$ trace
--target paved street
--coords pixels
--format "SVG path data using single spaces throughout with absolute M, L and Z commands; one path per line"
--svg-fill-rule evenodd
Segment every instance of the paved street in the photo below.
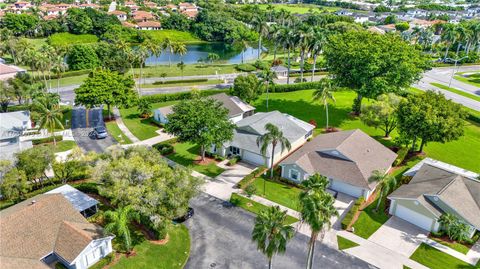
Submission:
M 116 141 L 110 136 L 104 139 L 96 140 L 98 139 L 88 136 L 95 126 L 104 126 L 101 108 L 89 109 L 89 126 L 90 127 L 86 128 L 86 116 L 85 109 L 80 107 L 75 107 L 72 112 L 72 132 L 77 145 L 86 151 L 91 151 L 102 152 L 108 147 L 116 143 Z
M 190 257 L 185 268 L 197 269 L 220 268 L 239 268 L 243 269 L 267 267 L 267 261 L 264 255 L 256 250 L 256 245 L 251 240 L 251 233 L 253 226 L 254 215 L 240 208 L 232 207 L 228 203 L 203 193 L 190 202 L 195 210 L 195 216 L 186 222 L 191 236 L 191 252 Z M 314 268 L 340 268 L 344 269 L 355 268 L 376 268 L 359 259 L 323 245 L 317 245 Z M 308 237 L 298 233 L 289 243 L 285 255 L 274 256 L 274 268 L 301 268 L 305 267 Z

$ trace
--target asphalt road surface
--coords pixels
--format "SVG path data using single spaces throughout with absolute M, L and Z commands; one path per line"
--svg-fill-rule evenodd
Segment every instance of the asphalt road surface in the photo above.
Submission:
M 106 148 L 112 145 L 118 143 L 110 135 L 104 139 L 96 139 L 90 135 L 93 130 L 93 127 L 100 126 L 104 126 L 102 112 L 102 108 L 95 108 L 89 110 L 89 124 L 86 128 L 86 112 L 85 108 L 79 107 L 74 107 L 72 113 L 72 132 L 75 140 L 78 146 L 84 150 L 87 151 L 103 152 Z
M 265 256 L 257 250 L 255 243 L 251 241 L 251 232 L 253 228 L 254 215 L 240 208 L 233 207 L 228 203 L 203 193 L 190 202 L 195 211 L 195 215 L 185 223 L 189 229 L 191 237 L 191 253 L 185 268 L 190 269 L 233 269 L 268 268 L 268 262 Z M 376 268 L 361 260 L 337 250 L 318 244 L 316 248 L 314 263 L 314 268 L 337 268 L 341 269 L 360 268 Z M 301 234 L 297 234 L 288 244 L 286 253 L 274 256 L 273 264 L 274 268 L 283 268 L 287 269 L 305 268 L 305 261 L 307 254 L 307 243 L 309 238 Z

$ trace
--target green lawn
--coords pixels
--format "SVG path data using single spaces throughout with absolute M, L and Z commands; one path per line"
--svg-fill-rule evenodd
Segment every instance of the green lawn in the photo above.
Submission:
M 120 129 L 116 123 L 115 121 L 110 121 L 105 123 L 107 129 L 109 134 L 116 140 L 121 144 L 131 144 L 132 142 Z
M 357 235 L 363 238 L 367 239 L 385 223 L 389 219 L 388 215 L 384 213 L 385 207 L 385 200 L 384 198 L 380 205 L 378 212 L 374 212 L 377 204 L 377 199 L 371 204 L 363 210 L 356 221 L 353 226 L 355 231 L 353 232 Z
M 36 49 L 38 49 L 44 45 L 47 44 L 47 39 L 45 38 L 34 38 L 36 39 L 31 38 L 27 38 L 28 43 L 32 44 Z
M 433 86 L 449 91 L 457 94 L 480 102 L 480 96 L 468 93 L 464 91 L 449 87 L 442 84 L 436 83 L 429 83 Z
M 299 14 L 311 13 L 314 11 L 321 12 L 319 11 L 325 10 L 331 12 L 333 12 L 338 10 L 341 8 L 315 5 L 311 4 L 274 4 L 273 6 L 277 12 L 278 11 L 282 9 L 292 13 Z M 256 4 L 258 5 L 255 5 L 260 7 L 260 9 L 266 10 L 268 6 L 267 4 Z
M 153 123 L 153 118 L 143 119 L 139 117 L 138 108 L 135 106 L 130 108 L 120 109 L 121 116 L 124 123 L 127 127 L 138 139 L 143 140 L 157 136 L 158 136 L 157 130 L 159 130 L 159 127 Z M 179 101 L 170 101 L 172 102 L 152 103 L 152 114 L 155 109 L 166 106 L 173 105 Z
M 457 80 L 470 84 L 474 86 L 480 87 L 480 73 L 475 73 L 473 74 L 469 74 L 465 77 L 460 74 L 461 75 L 456 75 L 453 77 Z M 457 74 L 459 74 L 458 72 Z
M 223 83 L 223 80 L 215 79 L 213 79 L 211 80 L 199 82 L 183 82 L 167 84 L 143 84 L 142 83 L 141 88 L 154 88 L 173 87 L 188 86 L 207 85 L 213 85 Z
M 246 198 L 235 193 L 232 193 L 230 200 L 231 203 L 246 210 L 255 214 L 257 214 L 261 211 L 266 210 L 268 207 L 264 205 L 247 198 Z M 288 214 L 285 223 L 289 225 L 295 223 L 299 221 L 298 219 L 289 215 Z
M 411 259 L 420 263 L 432 269 L 467 269 L 480 268 L 480 263 L 475 266 L 473 266 L 456 258 L 438 250 L 426 244 L 422 243 L 412 255 L 410 258 Z
M 169 38 L 172 42 L 193 43 L 198 43 L 205 42 L 190 33 L 176 30 L 156 30 L 150 31 L 143 31 L 145 34 L 150 35 L 153 39 L 154 40 L 158 42 L 162 42 L 167 38 Z
M 148 241 L 144 241 L 134 247 L 136 255 L 131 257 L 126 258 L 125 256 L 121 257 L 119 261 L 109 268 L 116 269 L 127 269 L 131 268 L 142 269 L 158 268 L 167 269 L 179 269 L 183 268 L 189 256 L 190 248 L 190 237 L 187 228 L 183 225 L 178 225 L 169 230 L 169 241 L 164 245 L 153 244 Z
M 73 76 L 69 77 L 60 78 L 60 82 L 59 82 L 61 87 L 66 86 L 73 85 L 77 85 L 82 84 L 84 80 L 88 77 L 88 74 L 84 74 L 84 75 Z M 57 84 L 57 80 L 56 79 L 52 81 L 52 86 L 53 84 L 55 88 Z
M 62 152 L 66 151 L 71 149 L 77 145 L 75 141 L 67 140 L 62 140 L 64 141 L 60 141 L 56 142 L 56 146 L 53 145 L 53 141 L 52 143 L 48 143 L 37 145 L 40 146 L 47 146 L 52 147 L 52 148 L 55 153 Z
M 215 162 L 213 162 L 206 164 L 195 164 L 194 161 L 199 160 L 200 146 L 190 143 L 174 143 L 174 152 L 166 157 L 177 163 L 196 171 L 212 178 L 217 176 L 225 170 L 217 166 Z
M 439 243 L 459 252 L 463 254 L 467 254 L 470 249 L 469 247 L 464 245 L 457 242 L 451 242 L 445 241 L 440 238 L 435 238 L 437 237 L 430 236 L 430 240 L 431 239 Z
M 224 65 L 220 64 L 205 65 L 195 64 L 186 64 L 183 73 L 184 76 L 203 75 L 228 74 L 238 72 L 235 68 L 235 65 L 227 64 Z M 142 69 L 143 77 L 159 77 L 163 73 L 167 74 L 167 77 L 178 76 L 183 76 L 181 71 L 174 63 L 170 66 L 166 65 L 160 65 L 148 66 Z M 139 69 L 135 67 L 134 71 L 137 78 L 139 75 Z
M 77 35 L 64 32 L 66 33 L 56 33 L 50 36 L 49 36 L 47 41 L 50 45 L 55 46 L 68 46 L 78 44 L 84 44 L 95 43 L 98 41 L 98 37 L 94 35 L 89 34 L 85 34 Z
M 478 164 L 480 153 L 480 124 L 476 124 L 471 122 L 466 122 L 465 135 L 458 140 L 450 142 L 444 144 L 435 142 L 431 142 L 426 145 L 424 149 L 427 156 L 436 159 L 476 172 L 480 172 L 480 167 Z M 317 122 L 318 127 L 315 133 L 317 134 L 321 132 L 325 125 L 325 110 L 323 105 L 312 101 L 312 97 L 313 90 L 306 90 L 284 93 L 269 93 L 269 111 L 276 110 L 293 115 L 307 122 L 312 119 Z M 381 130 L 366 126 L 357 118 L 350 116 L 351 109 L 355 95 L 354 91 L 340 91 L 333 94 L 337 102 L 329 105 L 330 124 L 343 130 L 356 129 L 360 129 L 378 140 L 382 143 L 387 145 L 392 143 L 391 140 L 386 140 L 382 139 L 383 133 Z M 266 94 L 263 94 L 254 104 L 258 112 L 266 111 L 265 104 Z M 398 134 L 394 131 L 391 136 L 395 138 Z M 364 99 L 365 104 L 369 101 Z
M 294 187 L 278 182 L 268 180 L 265 180 L 265 175 L 256 179 L 253 183 L 257 191 L 257 195 L 284 206 L 292 209 L 298 211 L 298 197 L 302 190 L 298 188 Z M 265 193 L 264 190 L 264 185 L 265 187 Z
M 343 237 L 337 235 L 338 246 L 339 250 L 343 250 L 354 247 L 358 246 L 360 245 Z

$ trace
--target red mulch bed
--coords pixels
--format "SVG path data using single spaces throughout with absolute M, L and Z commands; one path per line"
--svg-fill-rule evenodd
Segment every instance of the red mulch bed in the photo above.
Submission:
M 217 161 L 215 159 L 207 157 L 205 157 L 203 161 L 201 161 L 201 157 L 198 157 L 194 162 L 194 164 L 203 165 L 207 165 L 211 163 L 217 163 Z

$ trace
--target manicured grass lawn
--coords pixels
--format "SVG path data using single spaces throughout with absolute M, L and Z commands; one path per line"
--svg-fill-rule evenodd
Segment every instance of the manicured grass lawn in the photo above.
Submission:
M 360 245 L 343 237 L 337 235 L 338 246 L 339 250 L 342 250 L 358 246 Z
M 143 140 L 157 136 L 158 136 L 157 130 L 159 130 L 159 127 L 153 123 L 153 118 L 143 119 L 139 117 L 138 108 L 135 106 L 130 108 L 120 109 L 120 113 L 123 121 L 127 127 L 138 139 Z M 179 101 L 172 101 L 170 102 L 156 103 L 152 103 L 152 116 L 154 110 L 158 108 L 171 105 L 176 103 Z
M 466 83 L 470 84 L 474 86 L 480 87 L 480 73 L 476 73 L 472 74 L 468 74 L 466 77 L 459 75 L 454 76 L 454 78 L 465 83 Z
M 426 244 L 422 243 L 412 255 L 410 258 L 411 259 L 420 263 L 432 269 L 467 269 L 479 268 L 477 263 L 477 266 L 473 266 L 456 258 L 438 250 Z
M 153 244 L 148 241 L 144 241 L 134 247 L 136 255 L 131 257 L 126 258 L 125 256 L 121 257 L 119 261 L 109 268 L 116 269 L 126 269 L 135 268 L 139 269 L 143 268 L 147 269 L 152 268 L 179 269 L 183 268 L 189 256 L 190 248 L 190 239 L 188 229 L 183 225 L 175 225 L 169 232 L 169 241 L 164 245 Z
M 120 129 L 116 123 L 115 121 L 110 121 L 105 123 L 107 129 L 109 134 L 116 140 L 121 144 L 131 144 L 132 142 Z
M 478 166 L 480 151 L 480 125 L 467 121 L 464 136 L 455 141 L 445 143 L 431 142 L 426 145 L 424 149 L 427 156 L 436 159 L 476 172 L 480 172 L 480 166 Z M 325 125 L 325 111 L 324 106 L 319 103 L 312 101 L 312 96 L 313 90 L 306 90 L 284 93 L 269 93 L 269 111 L 276 110 L 293 115 L 307 122 L 312 119 L 316 121 L 318 127 L 315 133 L 320 133 Z M 391 144 L 393 140 L 386 140 L 382 139 L 383 133 L 381 130 L 366 126 L 357 118 L 349 115 L 356 94 L 352 91 L 340 91 L 333 94 L 337 102 L 329 104 L 330 125 L 334 126 L 343 130 L 356 129 L 360 129 L 376 139 L 380 142 L 387 145 Z M 266 94 L 263 94 L 254 104 L 258 112 L 266 111 L 265 104 Z M 393 138 L 399 134 L 395 131 L 391 134 Z M 364 99 L 364 103 L 370 102 Z
M 52 148 L 55 153 L 62 152 L 69 150 L 76 146 L 76 142 L 74 141 L 68 140 L 64 140 L 62 141 L 58 141 L 56 144 L 56 146 L 53 145 L 53 143 L 43 144 L 37 145 L 40 146 L 45 146 L 52 147 Z
M 230 200 L 231 203 L 246 210 L 255 214 L 257 214 L 261 211 L 268 209 L 268 207 L 264 205 L 247 198 L 246 198 L 235 193 L 232 193 Z M 289 215 L 288 214 L 285 223 L 289 225 L 299 221 L 298 219 Z
M 84 44 L 95 43 L 98 41 L 98 37 L 94 35 L 89 34 L 85 34 L 77 35 L 64 32 L 66 33 L 56 33 L 50 36 L 49 36 L 47 41 L 50 45 L 55 46 L 68 46 L 78 44 Z
M 303 191 L 301 189 L 278 182 L 268 180 L 270 179 L 265 180 L 265 175 L 256 179 L 253 183 L 256 188 L 256 194 L 279 204 L 297 211 L 299 206 L 298 201 L 299 194 Z M 264 185 L 265 187 L 265 193 L 264 190 Z
M 437 237 L 430 236 L 430 240 L 431 239 L 437 242 L 461 253 L 466 254 L 467 254 L 470 249 L 470 248 L 462 244 L 455 242 L 451 242 L 445 241 L 440 238 L 435 238 Z
M 82 84 L 84 80 L 88 77 L 88 74 L 84 74 L 84 75 L 75 76 L 60 78 L 60 86 L 63 87 L 63 86 L 76 85 Z M 57 83 L 56 79 L 52 81 L 52 83 L 56 88 Z
M 172 42 L 193 43 L 198 43 L 205 42 L 190 33 L 176 30 L 154 30 L 152 31 L 142 31 L 146 34 L 151 36 L 154 40 L 158 42 L 162 42 L 167 38 L 169 38 Z
M 208 65 L 190 64 L 186 64 L 183 73 L 184 76 L 203 75 L 227 74 L 237 72 L 234 65 L 224 64 L 226 65 L 216 64 Z M 178 68 L 173 63 L 172 66 L 164 65 L 160 65 L 148 66 L 142 70 L 143 74 L 143 77 L 160 77 L 161 73 L 166 73 L 167 77 L 176 76 L 182 76 L 182 71 Z M 137 78 L 139 74 L 139 69 L 135 67 L 134 71 Z
M 310 4 L 274 4 L 273 6 L 277 12 L 278 11 L 282 9 L 292 13 L 299 14 L 312 13 L 312 11 L 320 11 L 324 9 L 328 11 L 333 12 L 339 9 L 340 8 L 314 5 Z M 260 9 L 266 10 L 268 6 L 267 4 L 259 4 Z
M 442 84 L 436 83 L 429 83 L 432 85 L 439 88 L 452 92 L 465 97 L 478 101 L 480 101 L 480 96 L 468 93 L 464 91 L 449 87 Z
M 378 212 L 374 212 L 377 204 L 377 199 L 371 204 L 363 210 L 356 221 L 353 226 L 355 231 L 354 233 L 359 236 L 366 239 L 368 238 L 376 231 L 389 219 L 388 215 L 384 213 L 385 207 L 385 202 L 384 198 L 380 205 Z
M 200 150 L 200 146 L 190 143 L 174 143 L 174 152 L 166 157 L 177 163 L 196 171 L 212 178 L 217 176 L 225 170 L 217 166 L 215 162 L 213 162 L 203 165 L 193 163 L 201 157 L 199 156 Z
M 167 84 L 142 84 L 141 87 L 144 88 L 156 88 L 171 87 L 188 86 L 207 85 L 213 85 L 223 83 L 223 80 L 215 79 L 206 81 L 198 82 L 183 82 Z

